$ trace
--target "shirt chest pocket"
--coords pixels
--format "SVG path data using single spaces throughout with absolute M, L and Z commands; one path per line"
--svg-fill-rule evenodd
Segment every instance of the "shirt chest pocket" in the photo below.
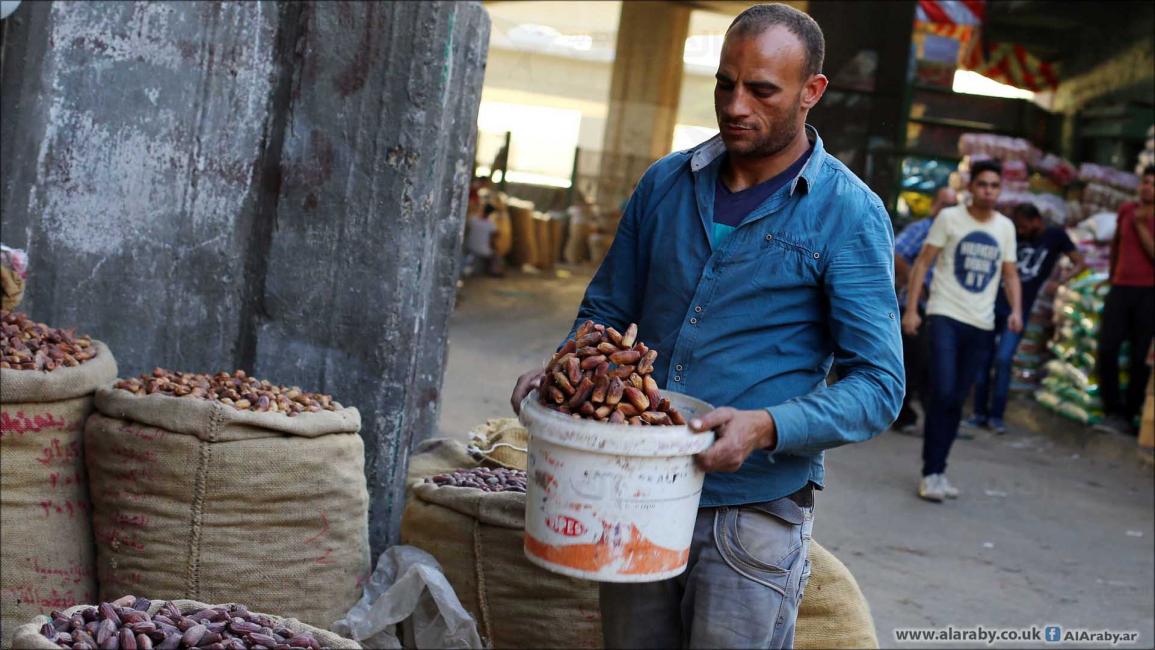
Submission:
M 760 244 L 761 252 L 753 262 L 751 270 L 751 282 L 759 288 L 774 289 L 784 289 L 811 286 L 818 284 L 820 266 L 823 260 L 820 252 L 798 243 L 799 239 L 783 233 L 765 233 Z

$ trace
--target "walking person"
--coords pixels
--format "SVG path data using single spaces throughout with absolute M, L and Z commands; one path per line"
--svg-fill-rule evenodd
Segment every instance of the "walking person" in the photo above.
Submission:
M 1002 278 L 1011 310 L 1007 323 L 1008 330 L 1016 333 L 1022 330 L 1021 289 L 1017 272 L 1015 230 L 1011 220 L 994 209 L 1001 189 L 1001 167 L 996 161 L 980 161 L 971 166 L 970 204 L 944 209 L 936 219 L 910 274 L 906 311 L 903 317 L 903 328 L 908 335 L 916 333 L 922 320 L 917 310 L 917 302 L 927 270 L 934 264 L 935 270 L 926 311 L 930 346 L 930 398 L 925 417 L 922 474 L 917 494 L 924 499 L 937 502 L 958 496 L 958 491 L 945 477 L 948 454 L 958 432 L 964 403 L 988 348 L 992 345 L 995 324 L 994 303 Z
M 1109 279 L 1110 289 L 1106 299 L 1100 324 L 1097 365 L 1100 393 L 1106 416 L 1100 428 L 1133 435 L 1137 432 L 1133 423 L 1142 406 L 1148 374 L 1145 357 L 1155 332 L 1155 202 L 1155 165 L 1144 168 L 1139 191 L 1139 201 L 1125 204 L 1119 210 L 1116 231 L 1111 246 Z M 1118 358 L 1124 341 L 1130 341 L 1129 364 L 1129 385 L 1125 396 L 1120 395 Z
M 724 39 L 714 96 L 720 134 L 695 148 L 668 155 L 649 167 L 629 201 L 611 249 L 586 290 L 575 325 L 588 319 L 620 329 L 636 321 L 640 340 L 660 352 L 652 374 L 665 390 L 689 394 L 719 407 L 689 423 L 695 431 L 713 430 L 718 438 L 696 461 L 707 473 L 685 573 L 654 583 L 600 585 L 604 643 L 608 648 L 790 648 L 798 609 L 809 573 L 808 551 L 814 518 L 814 492 L 824 485 L 823 450 L 868 439 L 887 428 L 900 407 L 903 391 L 901 344 L 892 271 L 893 241 L 890 219 L 879 198 L 830 153 L 806 118 L 826 89 L 823 32 L 810 16 L 788 6 L 774 4 L 751 6 L 733 21 Z M 521 376 L 510 399 L 515 409 L 544 374 L 538 369 Z M 825 380 L 833 364 L 841 379 L 828 387 Z
M 925 410 L 928 386 L 927 359 L 929 351 L 925 319 L 914 336 L 903 333 L 903 353 L 906 390 L 901 409 L 892 429 L 910 435 L 917 434 L 917 414 L 911 405 L 916 397 Z M 936 191 L 929 216 L 909 224 L 895 237 L 895 252 L 894 256 L 896 287 L 900 309 L 905 313 L 907 290 L 910 271 L 924 243 L 936 216 L 944 208 L 956 205 L 958 196 L 952 188 L 944 186 Z M 919 297 L 918 306 L 920 316 L 925 316 L 926 291 Z M 927 271 L 924 287 L 929 288 L 933 272 L 933 267 Z
M 1017 241 L 1017 266 L 1021 287 L 1022 314 L 1029 315 L 1040 290 L 1047 281 L 1060 257 L 1067 256 L 1073 265 L 1057 280 L 1061 285 L 1081 273 L 1087 268 L 1084 257 L 1076 248 L 1064 229 L 1057 226 L 1047 226 L 1041 213 L 1033 204 L 1020 204 L 1014 208 L 1012 215 Z M 996 300 L 994 342 L 978 372 L 974 394 L 974 413 L 967 425 L 973 427 L 988 427 L 998 434 L 1006 433 L 1004 417 L 1010 387 L 1013 358 L 1023 335 L 1023 331 L 1013 332 L 1008 330 L 1007 323 L 1011 310 L 1004 293 L 999 293 Z M 993 386 L 991 379 L 992 366 L 994 371 Z

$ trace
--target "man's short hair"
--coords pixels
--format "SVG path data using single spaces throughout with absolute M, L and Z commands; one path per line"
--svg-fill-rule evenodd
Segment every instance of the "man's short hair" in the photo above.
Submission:
M 804 69 L 807 78 L 821 72 L 824 60 L 825 46 L 823 32 L 815 20 L 805 13 L 785 4 L 760 4 L 749 7 L 735 18 L 728 29 L 727 34 L 733 33 L 740 36 L 757 36 L 773 26 L 782 25 L 801 41 L 806 51 L 806 61 Z
M 970 168 L 970 182 L 974 182 L 982 172 L 993 172 L 1001 178 L 1002 174 L 1002 165 L 996 160 L 982 160 L 972 164 Z
M 1042 215 L 1036 206 L 1030 203 L 1022 203 L 1015 206 L 1012 213 L 1014 216 L 1021 217 L 1032 220 L 1041 219 Z
M 1143 170 L 1142 176 L 1144 177 L 1150 175 L 1155 175 L 1155 164 L 1148 164 Z

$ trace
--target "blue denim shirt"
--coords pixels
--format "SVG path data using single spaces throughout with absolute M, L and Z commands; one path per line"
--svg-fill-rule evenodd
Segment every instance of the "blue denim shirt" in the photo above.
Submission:
M 659 352 L 653 376 L 663 388 L 691 395 L 717 406 L 769 410 L 777 425 L 777 444 L 773 451 L 754 451 L 738 472 L 707 475 L 701 507 L 770 501 L 790 494 L 810 482 L 823 486 L 823 449 L 865 440 L 884 430 L 896 417 L 904 392 L 900 329 L 894 285 L 892 224 L 879 198 L 838 160 L 826 153 L 815 129 L 806 127 L 815 149 L 799 175 L 764 202 L 716 249 L 710 242 L 715 185 L 725 147 L 717 137 L 693 149 L 668 155 L 646 170 L 626 208 L 612 246 L 587 289 L 575 325 L 589 319 L 623 330 L 631 321 L 639 324 L 639 339 Z M 825 380 L 833 363 L 841 379 L 828 387 Z

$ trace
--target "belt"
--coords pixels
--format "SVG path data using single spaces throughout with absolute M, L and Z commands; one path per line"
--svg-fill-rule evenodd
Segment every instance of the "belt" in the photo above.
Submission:
M 806 508 L 813 508 L 814 504 L 814 492 L 812 483 L 808 482 L 804 487 L 786 497 L 801 507 Z

